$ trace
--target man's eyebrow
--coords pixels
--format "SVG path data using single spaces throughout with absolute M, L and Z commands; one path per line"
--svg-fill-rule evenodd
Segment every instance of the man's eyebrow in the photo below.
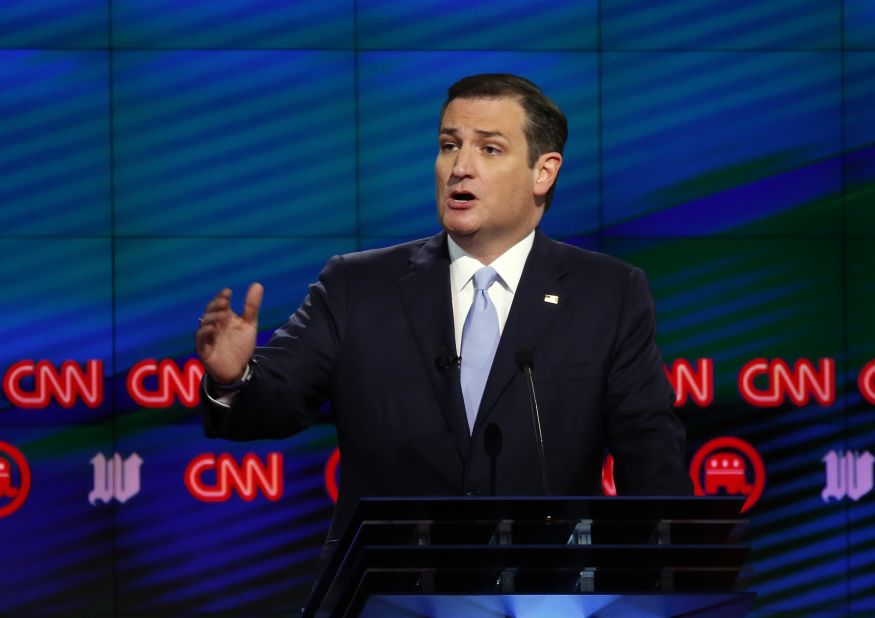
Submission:
M 498 137 L 510 141 L 506 135 L 500 131 L 496 130 L 488 130 L 476 129 L 475 132 L 482 137 Z M 459 130 L 453 127 L 441 127 L 440 131 L 440 135 L 447 135 L 455 137 L 459 135 Z
M 506 135 L 500 131 L 496 130 L 489 131 L 485 130 L 475 130 L 479 135 L 483 137 L 498 137 L 509 141 Z

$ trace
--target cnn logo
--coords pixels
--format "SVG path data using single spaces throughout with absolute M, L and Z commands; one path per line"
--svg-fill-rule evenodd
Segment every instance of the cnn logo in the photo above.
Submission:
M 274 452 L 268 454 L 266 464 L 253 454 L 245 454 L 241 465 L 229 454 L 216 455 L 209 453 L 202 454 L 191 461 L 187 467 L 184 476 L 186 487 L 193 497 L 204 502 L 227 502 L 235 493 L 244 500 L 251 501 L 260 493 L 271 501 L 277 501 L 283 496 L 283 458 L 281 453 Z
M 100 406 L 103 401 L 103 364 L 101 360 L 93 359 L 86 362 L 84 367 L 70 360 L 63 362 L 59 368 L 49 361 L 22 360 L 9 367 L 3 377 L 3 391 L 8 400 L 15 406 L 26 409 L 46 408 L 53 399 L 64 408 L 72 408 L 79 400 L 92 409 Z
M 199 402 L 199 385 L 205 371 L 201 363 L 191 358 L 180 368 L 174 361 L 167 359 L 160 361 L 153 359 L 144 359 L 133 366 L 128 374 L 126 384 L 127 390 L 133 401 L 138 405 L 145 408 L 161 408 L 171 406 L 178 400 L 184 407 L 195 407 Z

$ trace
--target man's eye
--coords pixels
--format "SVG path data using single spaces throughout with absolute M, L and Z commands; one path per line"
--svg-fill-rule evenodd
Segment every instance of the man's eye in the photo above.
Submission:
M 485 146 L 482 150 L 487 154 L 492 155 L 496 155 L 501 154 L 501 150 L 498 148 L 494 146 Z
M 443 152 L 448 152 L 454 150 L 456 147 L 456 145 L 452 143 L 444 143 L 440 144 L 440 150 Z

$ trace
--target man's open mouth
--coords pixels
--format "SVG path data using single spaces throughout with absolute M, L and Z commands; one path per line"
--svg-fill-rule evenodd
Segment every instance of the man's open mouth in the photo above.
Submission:
M 451 195 L 452 199 L 462 202 L 467 202 L 476 199 L 475 195 L 469 192 L 463 191 L 453 192 Z

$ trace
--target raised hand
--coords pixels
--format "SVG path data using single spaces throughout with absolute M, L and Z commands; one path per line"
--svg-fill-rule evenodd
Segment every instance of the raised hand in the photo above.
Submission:
M 256 342 L 258 312 L 263 298 L 263 286 L 257 282 L 250 285 L 246 298 L 242 315 L 237 315 L 230 307 L 231 288 L 226 288 L 220 291 L 207 305 L 195 337 L 196 343 L 196 350 L 207 373 L 218 383 L 232 383 L 242 378 L 246 366 L 253 354 Z

